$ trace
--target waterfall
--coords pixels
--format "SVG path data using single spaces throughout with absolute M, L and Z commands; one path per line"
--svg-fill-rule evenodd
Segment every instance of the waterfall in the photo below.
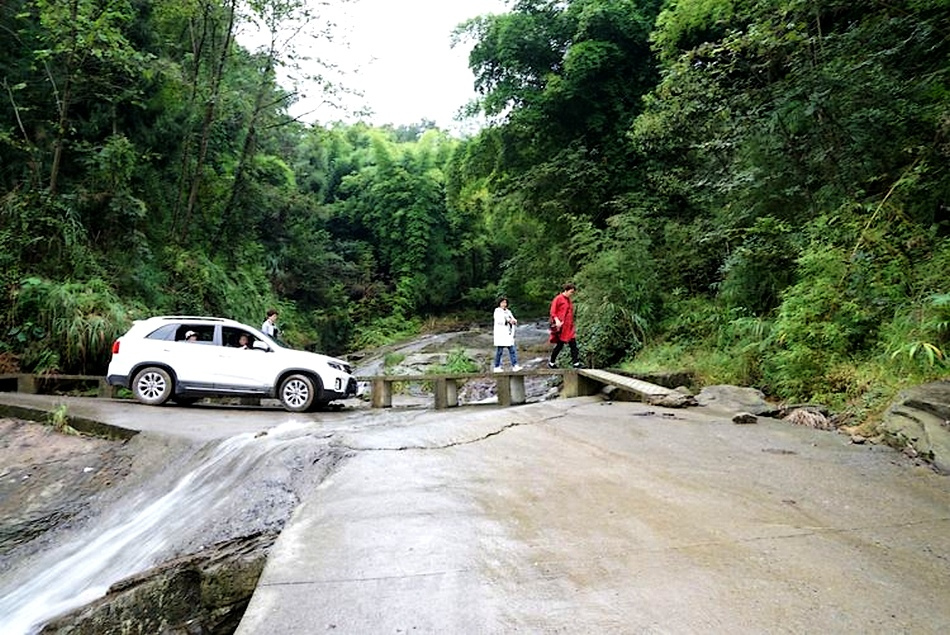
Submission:
M 161 563 L 183 536 L 194 536 L 201 523 L 213 515 L 214 509 L 243 494 L 239 486 L 248 476 L 257 461 L 284 440 L 279 437 L 298 431 L 304 424 L 292 422 L 273 429 L 266 435 L 257 437 L 251 434 L 238 435 L 204 448 L 194 459 L 197 463 L 175 483 L 171 490 L 158 498 L 141 492 L 121 499 L 74 538 L 32 558 L 12 575 L 7 572 L 0 580 L 0 632 L 4 635 L 27 635 L 38 632 L 46 622 L 60 614 L 84 605 L 103 596 L 112 584 Z

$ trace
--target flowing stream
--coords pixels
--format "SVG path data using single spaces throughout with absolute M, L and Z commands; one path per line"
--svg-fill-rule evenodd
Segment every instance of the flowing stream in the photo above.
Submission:
M 303 424 L 289 423 L 274 428 L 265 436 L 239 435 L 203 448 L 169 490 L 161 495 L 139 491 L 116 502 L 77 535 L 32 558 L 24 565 L 0 575 L 0 634 L 15 635 L 36 633 L 53 617 L 102 597 L 112 584 L 156 565 L 175 553 L 176 546 L 197 538 L 208 520 L 227 512 L 246 493 L 242 485 L 255 470 L 256 465 L 269 454 L 301 437 Z

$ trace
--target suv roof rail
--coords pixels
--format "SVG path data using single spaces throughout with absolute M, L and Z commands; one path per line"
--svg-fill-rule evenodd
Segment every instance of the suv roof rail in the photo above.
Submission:
M 213 322 L 220 322 L 233 321 L 232 319 L 226 318 L 203 316 L 173 315 L 166 315 L 162 316 L 155 316 L 146 319 L 163 320 L 197 320 Z

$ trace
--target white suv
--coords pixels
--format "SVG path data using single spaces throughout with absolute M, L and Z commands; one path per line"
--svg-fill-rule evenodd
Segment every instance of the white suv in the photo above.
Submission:
M 130 388 L 136 400 L 146 404 L 161 405 L 170 399 L 179 404 L 190 404 L 205 396 L 250 396 L 278 398 L 287 411 L 302 412 L 322 407 L 335 400 L 356 395 L 357 383 L 348 364 L 341 360 L 319 354 L 289 349 L 256 329 L 229 319 L 209 317 L 159 316 L 135 322 L 128 332 L 114 342 L 107 377 L 108 384 Z

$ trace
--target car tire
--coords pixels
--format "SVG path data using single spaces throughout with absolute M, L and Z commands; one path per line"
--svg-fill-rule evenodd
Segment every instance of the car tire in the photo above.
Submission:
M 293 412 L 307 412 L 319 399 L 319 393 L 323 391 L 319 382 L 304 374 L 292 374 L 281 383 L 278 394 L 279 399 L 286 410 Z
M 133 397 L 140 402 L 149 405 L 160 405 L 169 400 L 173 393 L 174 383 L 168 371 L 159 367 L 146 367 L 135 375 L 132 385 Z

